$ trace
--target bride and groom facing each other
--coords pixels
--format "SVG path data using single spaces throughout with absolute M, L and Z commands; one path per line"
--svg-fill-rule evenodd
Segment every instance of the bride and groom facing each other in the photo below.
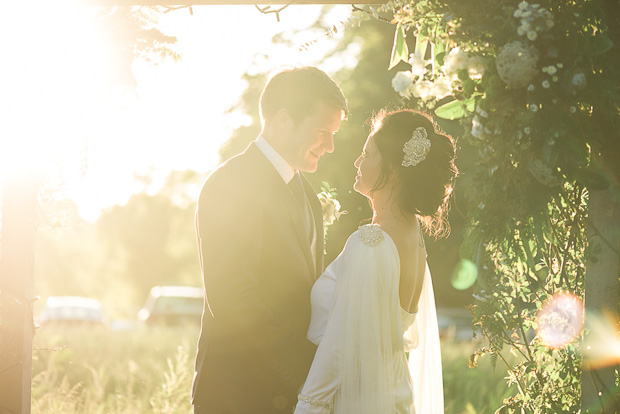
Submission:
M 260 101 L 262 133 L 243 153 L 231 159 L 210 174 L 200 194 L 196 222 L 205 293 L 205 299 L 192 393 L 195 414 L 265 414 L 278 413 L 425 414 L 444 413 L 439 340 L 435 307 L 422 230 L 435 234 L 445 230 L 447 205 L 456 171 L 454 164 L 455 146 L 451 138 L 439 132 L 430 119 L 409 109 L 376 115 L 362 153 L 356 161 L 355 190 L 369 199 L 373 212 L 372 224 L 362 226 L 349 237 L 341 254 L 324 271 L 322 207 L 303 172 L 315 172 L 321 155 L 334 150 L 334 136 L 348 112 L 348 104 L 340 88 L 329 76 L 314 67 L 288 69 L 273 76 L 264 88 Z

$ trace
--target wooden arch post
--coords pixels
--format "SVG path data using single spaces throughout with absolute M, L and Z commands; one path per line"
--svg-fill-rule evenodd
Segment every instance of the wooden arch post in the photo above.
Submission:
M 36 198 L 38 186 L 32 172 L 20 171 L 12 174 L 4 180 L 2 188 L 2 229 L 0 243 L 0 414 L 13 414 L 30 413 L 32 358 L 32 342 L 34 330 L 32 311 L 34 293 L 34 256 L 36 221 Z

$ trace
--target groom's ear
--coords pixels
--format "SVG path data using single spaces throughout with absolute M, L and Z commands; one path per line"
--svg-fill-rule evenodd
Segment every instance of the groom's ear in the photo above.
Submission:
M 280 108 L 276 113 L 274 117 L 274 123 L 277 128 L 282 131 L 288 131 L 292 128 L 293 124 L 293 120 L 290 115 L 289 111 L 285 108 Z

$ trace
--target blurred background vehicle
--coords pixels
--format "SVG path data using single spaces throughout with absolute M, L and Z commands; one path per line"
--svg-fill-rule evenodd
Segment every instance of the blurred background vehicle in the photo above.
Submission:
M 151 289 L 144 306 L 138 313 L 138 319 L 148 325 L 155 325 L 174 326 L 186 324 L 200 324 L 203 307 L 204 298 L 203 289 L 199 287 L 179 286 L 156 286 Z
M 51 296 L 48 297 L 44 308 L 37 319 L 37 323 L 42 327 L 46 327 L 52 325 L 79 325 L 106 326 L 107 323 L 104 315 L 103 308 L 99 300 L 90 297 L 72 296 Z
M 473 317 L 470 311 L 464 307 L 459 308 L 437 307 L 437 318 L 440 337 L 445 340 L 470 341 L 474 338 L 474 329 L 472 326 L 472 321 Z M 476 334 L 480 334 L 479 330 Z

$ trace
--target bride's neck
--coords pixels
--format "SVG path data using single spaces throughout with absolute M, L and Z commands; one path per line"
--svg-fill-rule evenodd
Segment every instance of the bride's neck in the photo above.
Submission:
M 386 192 L 378 192 L 372 196 L 370 200 L 373 212 L 372 224 L 377 224 L 385 228 L 388 228 L 393 226 L 404 227 L 414 226 L 417 222 L 415 215 L 404 213 L 400 207 L 391 195 Z

